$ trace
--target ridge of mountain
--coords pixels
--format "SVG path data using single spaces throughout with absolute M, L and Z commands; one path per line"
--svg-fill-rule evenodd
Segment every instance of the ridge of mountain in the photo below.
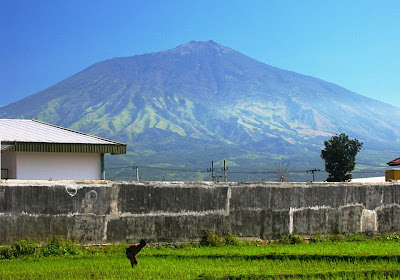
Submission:
M 248 163 L 252 157 L 261 165 L 271 159 L 290 159 L 320 164 L 319 153 L 324 141 L 332 135 L 344 132 L 364 142 L 365 164 L 370 158 L 369 154 L 378 152 L 389 154 L 398 152 L 394 146 L 398 144 L 400 137 L 400 124 L 395 120 L 400 118 L 400 109 L 385 103 L 371 99 L 347 90 L 337 85 L 319 79 L 270 66 L 213 41 L 200 42 L 192 41 L 172 49 L 127 57 L 112 58 L 95 64 L 64 80 L 42 91 L 0 108 L 0 118 L 25 118 L 36 119 L 128 143 L 129 153 L 125 160 L 150 164 L 173 164 L 184 166 L 216 160 L 228 159 L 233 164 Z

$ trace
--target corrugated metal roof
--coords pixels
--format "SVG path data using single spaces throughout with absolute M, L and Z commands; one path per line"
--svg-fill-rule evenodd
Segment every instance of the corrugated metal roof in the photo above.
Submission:
M 8 150 L 21 151 L 66 152 L 85 152 L 116 153 L 114 154 L 126 153 L 126 145 L 121 143 L 82 133 L 61 127 L 35 120 L 11 119 L 0 119 L 0 139 L 3 144 L 14 146 Z
M 1 141 L 14 142 L 24 142 L 67 143 L 75 143 L 98 144 L 106 144 L 115 143 L 115 142 L 85 134 L 77 132 L 64 128 L 41 122 L 34 120 L 12 119 L 0 119 L 0 137 Z

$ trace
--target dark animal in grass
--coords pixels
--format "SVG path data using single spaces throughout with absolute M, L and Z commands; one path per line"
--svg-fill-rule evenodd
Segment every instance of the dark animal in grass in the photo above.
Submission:
M 141 250 L 145 245 L 146 247 L 146 241 L 142 239 L 139 244 L 130 246 L 126 250 L 126 255 L 129 260 L 130 258 L 131 263 L 131 267 L 134 268 L 134 264 L 135 265 L 138 263 L 136 257 L 136 256 Z

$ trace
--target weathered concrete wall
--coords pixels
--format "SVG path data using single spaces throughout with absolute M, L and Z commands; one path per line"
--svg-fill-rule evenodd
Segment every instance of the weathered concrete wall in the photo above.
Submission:
M 206 228 L 224 232 L 231 232 L 241 237 L 258 237 L 264 239 L 274 238 L 290 233 L 302 235 L 342 233 L 367 233 L 400 232 L 400 185 L 393 183 L 378 184 L 278 183 L 221 183 L 199 182 L 122 182 L 100 181 L 33 181 L 1 180 L 0 185 L 0 244 L 8 244 L 15 240 L 29 238 L 45 240 L 54 235 L 58 235 L 70 238 L 74 237 L 82 243 L 130 242 L 144 238 L 150 241 L 188 241 L 200 238 Z

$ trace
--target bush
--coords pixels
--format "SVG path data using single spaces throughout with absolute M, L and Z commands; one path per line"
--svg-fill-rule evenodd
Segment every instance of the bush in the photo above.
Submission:
M 319 233 L 315 234 L 314 236 L 310 237 L 310 243 L 323 243 L 331 241 L 327 238 L 323 236 Z
M 331 236 L 329 237 L 330 241 L 335 242 L 344 242 L 345 240 L 345 239 L 344 235 L 343 235 L 339 233 Z
M 225 245 L 238 246 L 242 243 L 239 238 L 235 235 L 231 233 L 229 233 L 223 236 L 223 237 Z
M 180 249 L 195 249 L 199 247 L 200 245 L 200 243 L 198 242 L 192 242 L 188 243 L 180 243 L 175 246 L 175 248 Z
M 291 245 L 304 243 L 304 239 L 297 235 L 292 234 L 288 234 L 288 235 L 283 236 L 279 239 L 279 243 L 286 245 Z
M 209 229 L 207 230 L 206 230 L 204 235 L 201 240 L 200 243 L 201 246 L 209 246 L 218 247 L 223 245 L 224 243 L 221 235 L 219 234 L 214 233 Z
M 0 259 L 10 259 L 14 258 L 14 249 L 13 247 L 9 245 L 5 245 L 0 247 Z
M 13 249 L 14 257 L 27 256 L 37 256 L 40 252 L 40 246 L 38 243 L 31 240 L 21 240 L 19 241 L 15 241 L 11 246 Z
M 391 235 L 387 233 L 382 233 L 384 234 L 377 235 L 373 237 L 373 240 L 384 242 L 384 241 L 388 241 L 388 239 L 387 238 Z
M 82 254 L 82 251 L 80 247 L 76 242 L 75 240 L 67 240 L 61 237 L 57 236 L 49 240 L 49 242 L 42 248 L 44 257 L 45 256 L 56 255 L 75 255 Z
M 386 237 L 386 240 L 391 241 L 393 241 L 400 242 L 400 235 L 390 235 Z
M 356 234 L 357 235 L 351 235 L 345 238 L 345 241 L 348 242 L 361 242 L 366 240 L 366 238 L 364 236 Z
M 10 259 L 20 257 L 35 257 L 39 256 L 40 252 L 40 246 L 38 243 L 31 240 L 19 240 L 21 241 L 16 241 L 9 245 L 4 246 L 0 247 L 0 259 Z

